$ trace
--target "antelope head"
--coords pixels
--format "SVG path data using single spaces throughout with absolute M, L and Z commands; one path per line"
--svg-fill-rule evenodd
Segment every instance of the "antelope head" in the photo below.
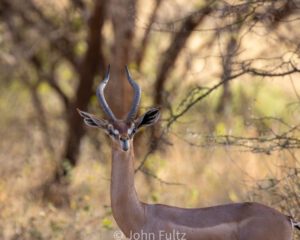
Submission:
M 125 69 L 128 81 L 134 91 L 134 95 L 131 107 L 126 119 L 117 119 L 108 105 L 104 96 L 104 90 L 109 80 L 110 74 L 110 67 L 109 65 L 104 79 L 97 88 L 96 93 L 99 103 L 102 108 L 108 119 L 100 119 L 89 113 L 77 109 L 79 113 L 83 118 L 86 125 L 90 127 L 99 128 L 104 130 L 110 137 L 113 141 L 121 150 L 126 151 L 130 148 L 134 136 L 138 130 L 143 127 L 153 125 L 158 119 L 160 114 L 158 108 L 152 108 L 142 115 L 136 118 L 136 116 L 141 96 L 141 89 L 139 86 L 132 78 L 126 65 Z

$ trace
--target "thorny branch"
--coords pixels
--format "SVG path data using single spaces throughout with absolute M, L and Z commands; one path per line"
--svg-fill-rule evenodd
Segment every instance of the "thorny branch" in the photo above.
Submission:
M 175 123 L 182 117 L 194 106 L 202 100 L 209 96 L 212 93 L 223 85 L 225 81 L 230 81 L 239 77 L 245 74 L 249 74 L 264 77 L 279 77 L 288 76 L 295 73 L 299 73 L 300 71 L 292 62 L 288 62 L 293 69 L 284 71 L 272 71 L 272 72 L 262 69 L 252 68 L 245 64 L 241 64 L 241 70 L 233 75 L 209 88 L 201 87 L 197 87 L 191 90 L 181 102 L 177 108 L 177 114 L 171 109 L 172 116 L 166 120 L 166 122 L 157 141 L 147 153 L 136 169 L 136 171 L 142 171 L 144 165 L 148 158 L 158 147 L 164 140 L 167 133 L 169 133 L 171 127 Z M 273 151 L 284 149 L 291 149 L 300 148 L 300 139 L 291 136 L 294 132 L 299 130 L 299 125 L 292 127 L 287 131 L 281 134 L 274 134 L 270 137 L 244 137 L 227 135 L 211 136 L 204 136 L 205 141 L 215 145 L 238 146 L 243 147 L 250 151 L 257 153 L 264 153 L 269 154 Z M 189 143 L 189 144 L 200 147 L 206 147 L 208 144 L 199 144 Z M 156 179 L 158 177 L 154 175 Z

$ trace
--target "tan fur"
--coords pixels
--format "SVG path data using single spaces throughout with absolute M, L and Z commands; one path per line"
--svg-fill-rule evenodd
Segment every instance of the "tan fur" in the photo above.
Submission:
M 97 89 L 97 95 L 100 104 L 110 120 L 97 119 L 94 115 L 78 110 L 79 114 L 84 118 L 84 121 L 88 126 L 103 129 L 112 138 L 112 161 L 111 184 L 111 203 L 113 216 L 120 228 L 129 239 L 152 240 L 252 240 L 291 240 L 293 226 L 300 228 L 298 223 L 294 222 L 288 217 L 273 209 L 258 203 L 240 203 L 217 206 L 205 208 L 185 209 L 161 204 L 148 204 L 140 202 L 137 195 L 134 184 L 134 169 L 133 162 L 134 158 L 133 139 L 135 132 L 144 126 L 149 126 L 155 123 L 159 117 L 159 108 L 152 108 L 138 118 L 134 120 L 140 99 L 141 91 L 139 87 L 131 77 L 126 66 L 126 71 L 128 80 L 135 92 L 133 104 L 126 120 L 120 120 L 116 119 L 106 102 L 104 95 L 104 89 L 109 79 L 109 67 L 104 79 Z
M 181 234 L 182 239 L 195 240 L 291 240 L 292 234 L 292 227 L 289 221 L 289 218 L 276 210 L 258 203 L 249 203 L 251 202 L 222 205 L 206 208 L 187 209 L 158 204 L 153 205 L 140 202 L 137 196 L 134 184 L 133 148 L 126 152 L 122 151 L 117 144 L 114 144 L 112 151 L 112 162 L 111 196 L 113 215 L 117 223 L 126 236 L 130 238 L 135 233 L 145 237 L 148 233 L 149 238 L 155 235 L 155 239 L 163 239 L 172 236 L 172 232 L 176 231 Z

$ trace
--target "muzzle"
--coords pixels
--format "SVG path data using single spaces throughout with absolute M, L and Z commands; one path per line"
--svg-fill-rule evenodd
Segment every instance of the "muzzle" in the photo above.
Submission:
M 120 144 L 123 151 L 128 151 L 129 147 L 130 147 L 130 143 L 129 140 L 120 140 Z

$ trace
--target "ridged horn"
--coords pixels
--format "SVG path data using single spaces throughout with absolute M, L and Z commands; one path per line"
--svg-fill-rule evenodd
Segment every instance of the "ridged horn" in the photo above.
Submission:
M 127 66 L 125 66 L 126 73 L 128 81 L 130 84 L 134 91 L 134 95 L 132 103 L 131 108 L 127 116 L 127 121 L 134 120 L 134 119 L 137 113 L 140 100 L 141 96 L 141 89 L 137 83 L 133 80 L 131 76 Z
M 96 95 L 98 99 L 99 103 L 101 106 L 103 110 L 110 119 L 114 121 L 116 120 L 116 118 L 113 113 L 109 106 L 108 105 L 104 96 L 104 90 L 109 80 L 110 76 L 110 66 L 109 64 L 105 75 L 105 76 L 103 80 L 98 86 L 96 91 Z

